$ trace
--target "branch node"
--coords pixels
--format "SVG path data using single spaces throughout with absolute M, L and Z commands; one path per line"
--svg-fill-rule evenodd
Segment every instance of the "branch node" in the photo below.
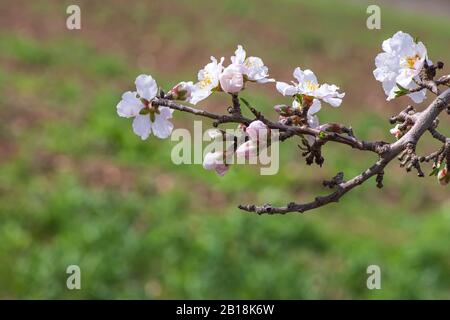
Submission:
M 377 187 L 381 189 L 382 188 L 383 188 L 384 171 L 382 171 L 378 173 L 376 177 Z
M 322 183 L 324 187 L 333 188 L 337 186 L 338 186 L 344 182 L 344 173 L 342 172 L 338 172 L 334 177 L 329 180 L 326 180 Z

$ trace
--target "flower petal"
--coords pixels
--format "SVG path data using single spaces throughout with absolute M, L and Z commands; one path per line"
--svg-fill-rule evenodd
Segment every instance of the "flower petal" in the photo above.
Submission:
M 155 114 L 155 121 L 151 124 L 152 130 L 154 135 L 161 139 L 165 139 L 169 137 L 171 135 L 173 128 L 173 124 L 168 120 L 161 116 L 161 114 Z
M 116 105 L 117 112 L 119 116 L 128 118 L 137 116 L 142 108 L 144 107 L 140 100 L 136 97 L 136 92 L 127 91 L 129 92 L 125 92 L 122 96 L 122 100 Z
M 292 96 L 299 92 L 296 86 L 290 85 L 284 82 L 277 82 L 276 85 L 277 90 L 283 95 L 286 96 Z
M 246 53 L 242 46 L 243 45 L 238 45 L 237 49 L 235 52 L 235 56 L 232 56 L 231 59 L 232 63 L 235 64 L 242 64 L 244 61 L 246 57 Z
M 158 87 L 156 82 L 152 77 L 151 75 L 147 75 L 141 74 L 143 75 L 140 75 L 136 78 L 135 83 L 139 96 L 149 101 L 153 99 L 157 94 L 158 90 Z
M 173 114 L 174 110 L 169 108 L 170 107 L 161 107 L 161 106 L 158 108 L 159 112 L 159 117 L 161 117 L 163 119 L 171 119 Z
M 416 103 L 420 103 L 424 101 L 426 97 L 426 93 L 427 93 L 426 89 L 423 89 L 423 90 L 416 92 L 408 94 L 409 97 Z
M 246 159 L 257 156 L 258 148 L 258 142 L 252 140 L 248 140 L 248 141 L 242 144 L 237 148 L 236 153 L 237 157 L 242 157 Z
M 142 140 L 144 140 L 148 138 L 151 132 L 152 127 L 151 124 L 149 115 L 148 114 L 146 115 L 137 115 L 134 120 L 132 126 L 133 126 L 133 130 L 136 135 L 140 136 Z
M 314 99 L 313 102 L 308 111 L 308 115 L 313 115 L 319 111 L 320 111 L 321 107 L 321 103 L 319 99 Z
M 196 104 L 201 101 L 205 99 L 209 96 L 211 95 L 212 91 L 206 89 L 202 89 L 197 86 L 196 87 L 194 91 L 193 91 L 189 100 L 187 101 L 190 103 L 195 105 Z

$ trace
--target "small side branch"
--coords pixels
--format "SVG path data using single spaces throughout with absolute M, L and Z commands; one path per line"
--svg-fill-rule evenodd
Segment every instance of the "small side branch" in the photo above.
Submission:
M 394 159 L 402 154 L 409 158 L 407 169 L 415 168 L 418 172 L 419 177 L 424 175 L 420 168 L 419 163 L 422 158 L 418 158 L 415 154 L 415 147 L 422 135 L 432 127 L 439 114 L 450 105 L 450 89 L 448 89 L 438 97 L 422 112 L 415 117 L 414 124 L 406 134 L 397 141 L 391 144 L 383 146 L 386 150 L 380 155 L 380 159 L 372 166 L 360 174 L 348 181 L 339 182 L 341 178 L 339 174 L 324 185 L 333 187 L 337 189 L 328 195 L 316 197 L 313 201 L 306 203 L 300 204 L 292 202 L 284 206 L 279 207 L 269 204 L 265 204 L 261 206 L 251 205 L 239 205 L 239 209 L 249 212 L 260 214 L 284 214 L 292 212 L 304 213 L 304 212 L 324 206 L 334 202 L 338 202 L 347 192 L 360 185 L 372 177 L 376 176 L 377 187 L 383 187 L 382 183 L 385 167 Z M 434 156 L 442 160 L 446 159 L 447 165 L 450 161 L 450 139 L 446 137 L 446 142 L 441 151 L 437 152 Z M 408 116 L 411 108 L 405 112 Z

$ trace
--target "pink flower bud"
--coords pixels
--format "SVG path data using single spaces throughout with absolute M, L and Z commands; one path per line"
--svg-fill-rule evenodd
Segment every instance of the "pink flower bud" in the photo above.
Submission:
M 399 127 L 400 127 L 400 124 L 397 124 L 394 128 L 390 129 L 390 133 L 396 137 L 398 139 L 399 139 L 403 136 L 403 132 L 401 131 Z
M 270 131 L 270 130 L 262 121 L 258 120 L 251 122 L 247 128 L 246 131 L 249 136 L 251 141 L 252 140 L 258 141 L 262 139 L 266 140 L 269 135 Z
M 224 165 L 217 165 L 215 168 L 216 173 L 220 176 L 224 176 L 225 174 L 229 169 L 229 165 L 228 165 L 222 164 Z
M 215 152 L 210 152 L 206 154 L 204 159 L 203 164 L 204 169 L 209 170 L 215 170 L 218 175 L 223 176 L 229 169 L 229 165 L 227 165 L 224 161 L 224 153 L 219 151 Z
M 447 166 L 443 166 L 445 167 L 443 168 L 439 171 L 437 176 L 438 180 L 441 185 L 447 185 L 450 181 L 450 173 L 447 168 Z
M 236 151 L 236 155 L 239 157 L 244 157 L 242 158 L 248 159 L 251 157 L 257 156 L 258 150 L 258 145 L 257 147 L 258 142 L 251 140 L 249 140 L 238 147 Z
M 219 78 L 219 79 L 222 90 L 229 93 L 236 93 L 242 90 L 244 86 L 244 80 L 241 68 L 237 65 L 232 64 L 225 68 Z
M 286 105 L 275 105 L 274 108 L 275 111 L 281 115 L 288 115 L 292 112 L 291 107 L 289 107 Z
M 174 100 L 186 101 L 186 100 L 190 99 L 191 96 L 194 89 L 194 85 L 192 81 L 188 82 L 180 82 L 169 91 L 169 94 L 171 94 Z

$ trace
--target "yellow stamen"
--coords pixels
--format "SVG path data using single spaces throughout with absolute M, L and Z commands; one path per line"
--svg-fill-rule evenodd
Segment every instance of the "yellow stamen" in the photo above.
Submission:
M 204 77 L 199 83 L 199 87 L 203 89 L 204 88 L 212 84 L 212 78 L 207 72 L 204 76 Z
M 305 86 L 309 91 L 313 91 L 319 88 L 319 85 L 315 83 L 314 83 L 311 81 L 307 81 L 305 85 Z
M 415 63 L 420 59 L 419 55 L 416 54 L 415 56 L 410 56 L 406 57 L 406 64 L 408 68 L 413 69 L 414 69 Z

